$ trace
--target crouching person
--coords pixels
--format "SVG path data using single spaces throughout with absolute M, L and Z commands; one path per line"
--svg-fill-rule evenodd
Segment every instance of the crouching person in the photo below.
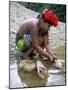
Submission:
M 54 55 L 54 54 L 50 48 L 49 45 L 48 37 L 49 35 L 49 31 L 51 26 L 55 26 L 55 28 L 58 24 L 58 18 L 51 10 L 47 9 L 45 9 L 42 14 L 42 15 L 39 16 L 39 17 L 25 21 L 22 25 L 17 32 L 16 37 L 16 44 L 18 47 L 19 48 L 24 52 L 26 50 L 25 58 L 30 58 L 30 54 L 34 51 L 32 50 L 36 50 L 39 54 L 40 56 L 44 56 L 48 58 L 49 58 L 50 61 L 55 63 L 55 65 L 57 60 L 58 62 L 58 59 L 56 55 Z M 41 37 L 42 39 L 43 40 L 40 39 Z M 43 44 L 44 47 L 42 47 Z M 44 50 L 45 47 L 46 50 Z

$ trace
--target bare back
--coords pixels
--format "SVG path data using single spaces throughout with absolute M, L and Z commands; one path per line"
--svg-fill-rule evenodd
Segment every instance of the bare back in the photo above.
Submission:
M 37 19 L 30 19 L 32 20 L 25 21 L 19 29 L 18 33 L 19 33 L 20 36 L 22 36 L 26 33 L 29 33 L 31 29 L 32 31 L 33 27 L 37 29 L 37 27 L 39 20 Z

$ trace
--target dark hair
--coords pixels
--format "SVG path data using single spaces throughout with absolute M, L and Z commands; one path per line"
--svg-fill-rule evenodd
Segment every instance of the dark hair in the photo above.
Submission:
M 40 18 L 40 14 L 38 14 L 37 18 L 39 19 Z
M 52 23 L 44 19 L 44 16 L 41 14 L 40 13 L 37 17 L 39 20 L 39 22 L 43 23 L 47 22 L 48 23 L 52 26 L 54 24 L 50 24 Z
M 44 23 L 47 21 L 44 21 L 44 19 L 42 15 L 43 14 L 39 14 L 37 17 L 39 20 L 39 22 Z

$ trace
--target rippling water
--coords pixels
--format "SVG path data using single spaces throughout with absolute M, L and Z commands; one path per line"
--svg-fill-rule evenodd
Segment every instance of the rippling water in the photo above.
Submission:
M 61 85 L 65 85 L 65 70 L 60 70 L 54 67 L 51 62 L 47 61 L 42 61 L 42 63 L 46 66 L 48 70 L 48 74 L 43 81 L 38 75 L 36 70 L 32 71 L 33 72 L 28 73 L 19 68 L 18 69 L 18 64 L 20 60 L 21 53 L 16 53 L 15 58 L 14 57 L 12 58 L 11 56 L 10 63 L 10 88 L 18 88 L 22 87 L 20 88 L 26 87 L 30 87 L 45 86 L 52 86 Z M 54 50 L 58 56 L 59 57 L 64 60 L 65 60 L 65 51 L 64 47 L 60 47 Z

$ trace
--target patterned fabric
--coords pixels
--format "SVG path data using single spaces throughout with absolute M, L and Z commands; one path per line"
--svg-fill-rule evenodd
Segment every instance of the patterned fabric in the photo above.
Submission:
M 25 42 L 25 45 L 26 47 L 31 47 L 31 43 L 32 43 L 31 37 L 30 34 L 27 33 L 26 34 L 25 33 L 23 37 L 21 37 L 19 36 L 19 33 L 16 34 L 16 44 L 18 47 L 20 46 L 23 47 L 22 49 L 25 47 L 20 45 L 21 45 L 24 45 L 24 42 Z M 25 41 L 23 42 L 23 41 Z M 21 42 L 22 41 L 22 42 Z M 18 44 L 19 43 L 19 44 Z M 21 45 L 20 44 L 21 44 Z M 19 45 L 19 46 L 18 46 Z
M 32 42 L 30 34 L 24 34 L 24 37 L 23 38 L 25 42 L 27 47 L 30 47 L 31 46 L 31 42 Z

